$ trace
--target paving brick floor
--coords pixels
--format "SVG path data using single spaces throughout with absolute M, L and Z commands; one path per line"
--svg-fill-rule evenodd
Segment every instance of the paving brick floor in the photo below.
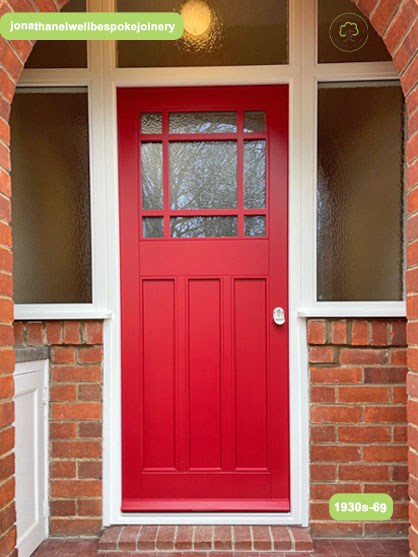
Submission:
M 188 557 L 287 557 L 303 557 L 313 556 L 318 557 L 333 556 L 344 557 L 355 556 L 360 557 L 364 556 L 371 557 L 407 557 L 409 553 L 407 540 L 353 540 L 343 539 L 327 540 L 314 540 L 314 551 L 309 553 L 299 552 L 288 553 L 278 552 L 237 552 L 233 553 L 222 551 L 208 553 L 204 551 L 196 552 L 166 552 L 162 551 L 134 553 L 128 551 L 124 553 L 118 552 L 98 553 L 98 540 L 49 539 L 43 543 L 33 555 L 37 557 L 51 556 L 62 557 L 97 557 L 101 556 L 114 557 L 133 557 L 138 554 L 147 557 L 179 557 L 183 556 Z

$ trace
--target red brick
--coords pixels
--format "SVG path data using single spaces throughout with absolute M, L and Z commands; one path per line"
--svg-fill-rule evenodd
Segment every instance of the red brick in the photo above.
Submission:
M 53 458 L 101 458 L 102 454 L 102 447 L 100 442 L 96 441 L 54 441 L 52 444 L 52 450 L 51 454 Z
M 2 508 L 9 504 L 14 500 L 15 490 L 15 480 L 16 479 L 12 478 L 5 483 L 3 483 L 0 492 L 0 508 Z
M 316 384 L 320 383 L 327 384 L 358 383 L 361 383 L 361 369 L 358 367 L 347 367 L 325 368 L 311 367 L 311 383 Z
M 7 479 L 14 475 L 15 469 L 15 458 L 13 453 L 9 453 L 9 454 L 0 459 L 0 481 L 2 482 Z
M 76 344 L 80 344 L 81 340 L 80 329 L 80 321 L 64 321 L 64 344 L 71 345 Z
M 252 526 L 253 540 L 253 544 L 254 550 L 264 551 L 265 550 L 270 551 L 272 548 L 272 541 L 270 533 L 270 530 L 268 526 Z
M 47 343 L 51 345 L 52 344 L 61 344 L 62 340 L 62 323 L 58 321 L 49 321 L 46 326 L 46 335 Z
M 406 70 L 401 78 L 401 82 L 403 90 L 405 96 L 407 96 L 417 83 L 418 67 L 418 58 L 416 55 L 414 59 L 410 64 Z M 414 137 L 416 138 L 411 146 L 408 140 L 407 149 L 407 163 L 411 162 L 416 155 L 416 149 L 418 146 L 418 137 Z
M 354 321 L 352 325 L 352 345 L 368 345 L 368 321 Z
M 13 324 L 14 334 L 14 341 L 15 345 L 19 345 L 20 346 L 24 344 L 23 336 L 23 332 L 24 328 L 22 322 L 16 322 Z
M 295 551 L 312 551 L 312 540 L 310 535 L 306 528 L 296 527 L 293 526 L 291 529 L 295 544 Z
M 100 479 L 102 478 L 102 461 L 83 461 L 78 463 L 78 474 L 79 478 L 83 478 Z
M 407 368 L 403 367 L 368 367 L 364 369 L 364 384 L 404 384 L 406 379 Z
M 314 403 L 328 402 L 331 403 L 336 401 L 335 391 L 334 387 L 315 386 L 311 386 L 310 392 L 311 396 L 311 402 Z
M 312 363 L 330 363 L 335 362 L 335 352 L 333 347 L 327 346 L 314 346 L 309 348 L 309 361 Z
M 329 512 L 329 503 L 316 502 L 310 501 L 310 521 L 322 520 L 330 520 L 331 518 Z
M 358 349 L 344 348 L 341 351 L 340 359 L 341 357 L 341 363 L 346 364 L 350 364 L 359 365 L 364 364 L 371 365 L 375 364 L 379 365 L 388 363 L 389 358 L 389 354 L 387 350 L 371 349 Z
M 372 340 L 371 344 L 375 346 L 388 346 L 388 321 L 377 320 L 372 322 Z
M 315 321 L 317 320 L 309 320 L 307 329 L 308 339 L 308 344 L 326 344 L 326 322 L 323 320 Z
M 84 367 L 80 366 L 52 366 L 52 378 L 53 382 L 95 382 L 100 381 L 102 374 L 102 369 L 98 366 L 88 366 Z
M 6 223 L 0 222 L 0 243 L 9 248 L 11 248 L 12 244 L 12 242 L 11 227 Z
M 50 512 L 51 516 L 71 516 L 76 514 L 76 502 L 73 498 L 73 500 L 65 499 L 67 500 L 50 500 Z
M 103 351 L 102 347 L 82 347 L 78 349 L 78 361 L 81 363 L 101 363 L 103 359 Z
M 94 497 L 101 496 L 101 481 L 97 480 L 64 480 L 61 479 L 57 480 L 51 480 L 50 485 L 51 497 Z
M 407 397 L 406 392 L 406 388 L 404 387 L 393 387 L 392 392 L 392 400 L 394 404 L 398 404 L 401 403 L 406 404 Z
M 6 399 L 13 397 L 14 393 L 14 379 L 12 375 L 8 375 L 6 376 L 0 376 L 0 388 L 1 398 Z
M 310 478 L 312 482 L 319 481 L 329 481 L 333 482 L 336 478 L 336 470 L 337 468 L 335 464 L 310 464 L 310 471 L 311 473 Z
M 418 344 L 418 321 L 411 321 L 407 323 L 407 335 L 408 343 L 411 344 Z M 418 246 L 418 241 L 417 244 Z
M 75 518 L 72 517 L 68 518 L 50 518 L 50 534 L 53 536 L 67 536 L 71 537 L 78 536 L 98 536 L 102 527 L 102 519 L 100 518 L 95 519 L 89 518 Z
M 14 527 L 6 533 L 0 540 L 0 555 L 4 556 L 8 556 L 12 551 L 15 547 L 16 543 L 16 527 Z
M 400 407 L 394 406 L 383 406 L 381 407 L 378 406 L 374 407 L 370 407 L 365 409 L 365 422 L 384 423 L 397 423 L 406 421 L 406 409 L 404 406 Z
M 66 461 L 54 461 L 50 462 L 50 478 L 76 478 L 76 463 L 73 461 Z
M 391 496 L 394 501 L 406 501 L 408 498 L 408 484 L 396 484 L 390 483 L 388 484 L 366 484 L 364 487 L 364 493 L 373 493 L 377 492 L 385 493 Z
M 395 12 L 398 8 L 400 3 L 399 0 L 381 0 L 379 7 L 373 15 L 371 19 L 371 22 L 379 34 L 381 37 L 388 24 L 391 20 Z
M 311 408 L 311 423 L 349 423 L 361 421 L 362 417 L 362 408 L 358 407 L 339 405 L 337 406 L 315 406 Z
M 102 517 L 102 499 L 79 499 L 78 504 L 78 514 L 81 516 L 95 516 Z M 138 526 L 129 527 L 131 526 L 125 526 L 124 529 L 125 532 L 128 528 L 128 532 L 122 533 L 119 539 L 119 547 L 122 549 L 129 549 L 126 546 L 127 536 L 130 528 L 135 528 L 138 532 L 139 528 Z M 136 537 L 135 539 L 135 547 L 136 545 Z
M 399 447 L 397 446 L 383 446 L 375 445 L 377 446 L 364 447 L 364 462 L 404 462 L 407 457 L 407 452 L 408 450 L 406 446 Z
M 338 394 L 338 402 L 349 403 L 374 402 L 378 403 L 381 402 L 390 402 L 390 393 L 388 387 L 379 387 L 353 386 L 355 387 L 348 386 L 344 387 L 339 387 Z
M 1 531 L 4 532 L 8 530 L 9 528 L 13 526 L 16 521 L 16 513 L 15 504 L 13 503 L 8 506 L 0 511 L 0 519 Z
M 38 322 L 30 322 L 26 324 L 27 333 L 26 340 L 28 345 L 43 345 L 42 330 L 42 323 Z
M 232 550 L 232 533 L 231 526 L 223 525 L 215 525 L 214 528 L 214 532 L 213 541 L 215 550 Z M 177 549 L 177 543 L 176 546 Z
M 291 540 L 288 529 L 283 526 L 272 526 L 270 527 L 273 540 L 273 550 L 278 551 L 286 551 L 291 549 Z
M 376 7 L 376 5 L 380 2 L 377 0 L 359 0 L 355 3 L 357 3 L 357 7 L 361 10 L 362 13 L 368 17 L 370 16 L 370 15 Z
M 101 418 L 102 410 L 102 405 L 99 403 L 53 403 L 51 406 L 51 419 L 56 420 L 88 420 Z
M 414 0 L 405 0 L 399 5 L 401 6 L 399 11 L 394 18 L 388 28 L 384 36 L 386 45 L 391 54 L 402 41 L 411 22 L 416 15 L 416 11 L 414 3 Z
M 200 525 L 198 526 L 194 526 L 193 542 L 195 551 L 199 551 L 209 549 L 211 549 L 212 545 L 212 526 Z
M 405 349 L 400 349 L 398 350 L 392 350 L 391 353 L 391 364 L 400 366 L 408 364 L 407 363 L 407 350 Z
M 339 480 L 366 482 L 375 481 L 373 482 L 382 481 L 390 481 L 389 466 L 383 465 L 361 465 L 357 463 L 355 465 L 345 464 L 341 464 L 339 468 Z
M 92 321 L 88 320 L 85 324 L 85 339 L 87 344 L 103 344 L 103 323 L 100 321 Z
M 344 483 L 338 482 L 331 484 L 312 484 L 311 489 L 311 498 L 315 500 L 325 500 L 328 502 L 333 495 L 337 493 L 348 493 L 352 492 L 357 493 L 361 492 L 361 484 L 354 485 L 351 483 Z
M 402 425 L 400 426 L 395 426 L 393 429 L 393 439 L 395 443 L 406 443 L 407 441 L 407 427 L 406 425 Z
M 141 526 L 141 530 L 138 538 L 137 543 L 138 550 L 155 550 L 155 542 L 157 527 L 149 525 Z
M 418 189 L 413 189 L 407 193 L 407 205 L 408 215 L 412 214 L 416 212 L 418 208 Z M 407 149 L 411 151 L 409 156 L 411 160 L 416 157 L 416 153 L 418 142 L 418 135 L 416 139 L 413 138 L 408 141 L 408 147 Z M 409 293 L 409 288 L 408 291 Z
M 391 438 L 389 427 L 383 426 L 367 426 L 359 424 L 358 425 L 342 426 L 338 427 L 338 440 L 342 443 L 371 443 L 390 442 Z
M 99 550 L 101 551 L 117 549 L 118 540 L 122 532 L 123 528 L 122 526 L 110 526 L 105 529 L 99 540 L 98 545 Z M 156 527 L 151 527 L 155 528 L 156 531 Z
M 331 445 L 315 445 L 311 447 L 311 462 L 342 462 L 359 461 L 361 457 L 360 448 L 355 446 Z
M 0 299 L 0 313 L 2 321 L 12 323 L 13 321 L 14 309 L 12 300 L 4 299 Z
M 174 543 L 176 530 L 175 526 L 166 525 L 162 525 L 158 527 L 156 539 L 156 550 L 174 550 Z
M 100 438 L 102 435 L 102 426 L 101 422 L 97 421 L 92 421 L 90 422 L 82 422 L 78 424 L 79 433 L 79 437 L 84 438 Z
M 50 388 L 50 401 L 71 401 L 76 400 L 77 393 L 77 389 L 76 385 L 55 385 Z
M 398 482 L 407 482 L 408 480 L 408 466 L 406 465 L 393 465 L 392 468 L 392 480 Z
M 2 427 L 13 423 L 14 419 L 14 403 L 11 401 L 7 402 L 0 403 L 0 427 Z
M 312 425 L 311 428 L 311 443 L 321 443 L 336 442 L 336 430 L 335 426 L 320 426 Z
M 340 345 L 342 344 L 346 344 L 347 340 L 347 322 L 344 320 L 340 321 L 333 321 L 331 331 L 331 338 L 332 344 L 336 344 Z
M 12 221 L 11 220 L 11 204 L 10 199 L 7 198 L 0 194 L 0 218 L 8 222 Z M 1 69 L 0 67 L 0 91 L 1 89 Z
M 409 217 L 407 218 L 406 227 L 406 233 L 407 241 L 410 242 L 416 240 L 418 237 L 418 215 L 414 215 L 413 217 Z M 417 89 L 417 98 L 418 96 L 418 87 Z
M 409 190 L 415 187 L 418 183 L 418 161 L 414 161 L 416 162 L 412 164 L 407 168 L 407 189 Z M 418 112 L 415 112 L 412 116 L 412 118 L 416 118 L 418 114 Z
M 49 426 L 49 433 L 51 439 L 71 439 L 76 437 L 76 424 L 67 422 L 65 423 L 56 423 L 52 422 Z
M 10 451 L 14 448 L 15 434 L 14 427 L 10 427 L 6 429 L 1 431 L 0 432 L 0 454 L 3 455 Z
M 118 545 L 120 550 L 129 551 L 136 551 L 137 546 L 136 545 L 141 526 L 136 526 L 132 525 L 130 526 L 126 526 L 123 528 L 119 538 Z M 91 501 L 86 501 L 86 511 L 90 510 L 94 510 Z M 92 500 L 97 502 L 96 504 L 101 506 L 101 500 Z M 82 501 L 80 499 L 79 506 Z
M 7 349 L 3 350 L 0 350 L 0 373 L 8 373 L 13 371 L 15 366 L 15 353 L 13 349 Z
M 252 541 L 250 527 L 248 526 L 234 526 L 234 546 L 235 550 L 243 551 L 252 550 Z
M 75 359 L 75 349 L 72 347 L 68 347 L 54 346 L 51 351 L 51 358 L 54 363 L 74 363 Z
M 102 389 L 100 384 L 92 384 L 80 384 L 78 387 L 78 396 L 79 400 L 84 401 L 100 401 L 102 398 Z
M 175 550 L 179 551 L 190 550 L 193 548 L 193 539 L 192 541 L 193 533 L 193 526 L 177 526 L 177 535 L 175 543 Z M 215 535 L 215 545 L 216 543 L 216 533 Z
M 1 275 L 0 273 L 0 296 L 6 296 L 11 297 L 13 294 L 13 280 L 11 275 L 2 273 Z M 10 320 L 4 318 L 6 317 L 2 313 L 2 320 L 4 321 L 8 321 Z

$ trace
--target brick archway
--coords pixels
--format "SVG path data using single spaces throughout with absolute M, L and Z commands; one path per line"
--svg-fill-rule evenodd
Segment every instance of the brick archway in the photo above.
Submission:
M 406 159 L 407 163 L 407 270 L 406 274 L 408 329 L 408 393 L 410 502 L 410 544 L 412 556 L 418 556 L 418 55 L 418 5 L 416 0 L 352 0 L 369 19 L 385 43 L 392 56 L 401 81 L 407 104 L 409 134 Z M 6 41 L 0 37 L 0 555 L 8 556 L 17 555 L 15 547 L 16 536 L 14 494 L 14 436 L 13 381 L 14 357 L 11 222 L 11 202 L 9 113 L 16 85 L 33 45 L 28 41 Z M 9 11 L 57 11 L 69 0 L 3 0 L 0 4 L 0 16 Z

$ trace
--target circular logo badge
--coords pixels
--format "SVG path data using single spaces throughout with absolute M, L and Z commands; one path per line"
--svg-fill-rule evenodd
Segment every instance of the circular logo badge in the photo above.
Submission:
M 329 34 L 333 45 L 338 49 L 345 52 L 353 52 L 359 50 L 366 44 L 368 37 L 368 26 L 366 21 L 359 15 L 352 13 L 345 13 L 336 17 L 331 24 Z

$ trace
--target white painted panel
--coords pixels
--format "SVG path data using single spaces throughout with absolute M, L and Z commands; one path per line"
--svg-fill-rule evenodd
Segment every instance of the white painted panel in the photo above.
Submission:
M 15 374 L 15 429 L 16 503 L 17 525 L 17 546 L 19 553 L 19 557 L 29 557 L 47 536 L 47 407 L 46 390 L 47 360 L 42 361 L 17 363 Z

